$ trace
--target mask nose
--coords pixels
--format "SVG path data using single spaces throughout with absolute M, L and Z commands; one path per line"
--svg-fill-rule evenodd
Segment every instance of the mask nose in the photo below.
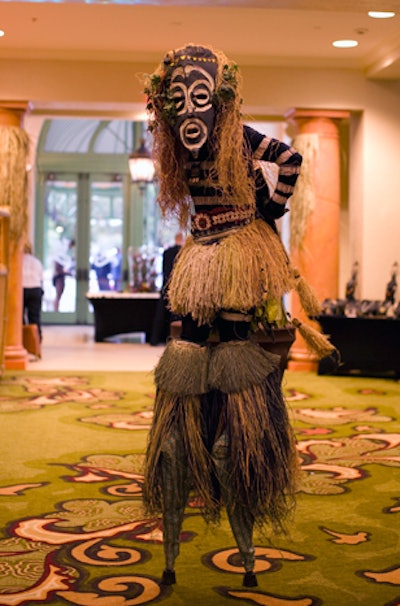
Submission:
M 193 116 L 195 113 L 195 107 L 193 103 L 189 97 L 187 100 L 187 115 L 189 116 Z

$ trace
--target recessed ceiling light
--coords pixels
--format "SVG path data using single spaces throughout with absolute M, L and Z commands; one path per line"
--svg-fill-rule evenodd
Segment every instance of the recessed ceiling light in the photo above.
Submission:
M 385 11 L 369 11 L 368 14 L 370 17 L 380 19 L 391 18 L 395 16 L 395 12 Z
M 4 30 L 1 30 L 0 28 L 0 37 L 6 36 L 5 35 L 5 34 Z
M 343 39 L 341 40 L 337 40 L 332 43 L 334 47 L 341 48 L 350 48 L 358 46 L 358 42 L 355 40 Z

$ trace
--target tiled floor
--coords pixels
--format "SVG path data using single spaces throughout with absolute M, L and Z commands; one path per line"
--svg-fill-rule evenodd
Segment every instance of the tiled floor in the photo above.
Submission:
M 164 349 L 164 345 L 152 346 L 141 341 L 141 335 L 125 335 L 106 342 L 98 343 L 94 342 L 94 326 L 43 326 L 42 358 L 35 361 L 31 355 L 27 370 L 63 370 L 134 371 L 148 371 L 154 368 Z

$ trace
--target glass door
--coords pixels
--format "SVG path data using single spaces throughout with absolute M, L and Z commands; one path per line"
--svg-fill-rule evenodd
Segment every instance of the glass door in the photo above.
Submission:
M 124 180 L 118 176 L 110 175 L 66 174 L 52 173 L 43 177 L 38 214 L 36 251 L 43 261 L 44 271 L 44 293 L 42 311 L 43 323 L 72 324 L 85 324 L 93 322 L 91 307 L 86 298 L 86 292 L 113 291 L 122 290 L 123 279 L 124 221 Z
M 90 184 L 90 239 L 89 258 L 90 276 L 88 290 L 92 293 L 103 291 L 121 291 L 123 282 L 123 264 L 124 236 L 123 232 L 124 220 L 124 195 L 122 179 L 115 177 L 111 179 L 93 175 Z
M 42 192 L 41 201 L 43 205 L 43 211 L 37 235 L 37 241 L 36 250 L 43 260 L 44 274 L 44 292 L 42 308 L 43 319 L 63 323 L 67 322 L 74 323 L 76 319 L 76 262 L 78 211 L 78 177 L 74 175 L 59 175 L 51 173 L 46 176 L 42 185 Z M 42 251 L 38 250 L 42 245 Z

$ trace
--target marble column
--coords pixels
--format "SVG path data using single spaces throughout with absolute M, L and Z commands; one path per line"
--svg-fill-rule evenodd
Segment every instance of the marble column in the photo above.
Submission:
M 300 240 L 290 245 L 290 255 L 293 266 L 298 268 L 301 274 L 310 284 L 321 302 L 326 298 L 334 298 L 338 297 L 339 261 L 340 190 L 340 148 L 339 129 L 340 121 L 349 118 L 349 112 L 337 110 L 294 109 L 286 117 L 289 123 L 293 123 L 300 143 L 301 138 L 314 142 L 312 155 L 304 169 L 310 172 L 304 176 L 311 191 L 312 204 L 308 214 L 303 215 L 304 225 L 304 233 Z M 298 334 L 291 349 L 288 368 L 292 370 L 317 370 L 318 360 L 310 353 L 302 337 Z M 298 297 L 295 292 L 291 297 L 291 316 L 319 329 L 318 325 L 307 318 L 301 308 Z M 293 203 L 302 204 L 302 199 L 293 197 Z M 294 208 L 291 221 L 295 216 Z
M 11 234 L 10 241 L 6 314 L 6 329 L 4 359 L 4 369 L 23 370 L 27 368 L 28 354 L 23 346 L 22 333 L 23 294 L 22 285 L 22 271 L 23 249 L 25 233 Z M 14 127 L 21 128 L 23 116 L 28 107 L 28 102 L 14 102 L 0 101 L 0 127 Z M 10 220 L 11 226 L 13 221 L 13 209 L 10 207 Z M 2 200 L 0 204 L 8 205 L 10 200 Z M 9 165 L 11 171 L 13 159 L 11 157 Z M 20 175 L 21 180 L 26 179 L 25 175 Z

